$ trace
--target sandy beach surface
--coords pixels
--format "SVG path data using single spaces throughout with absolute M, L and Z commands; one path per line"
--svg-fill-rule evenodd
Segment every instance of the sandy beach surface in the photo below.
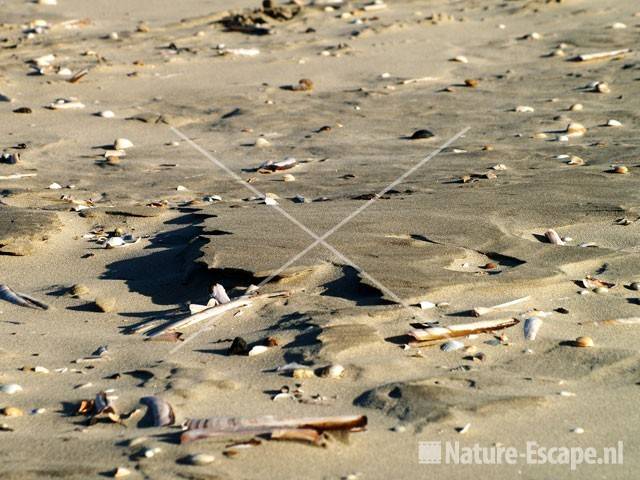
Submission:
M 504 478 L 636 479 L 640 461 L 638 394 L 640 386 L 640 165 L 639 156 L 640 4 L 617 0 L 533 0 L 345 2 L 322 0 L 287 3 L 246 1 L 0 0 L 0 478 L 285 479 Z M 485 448 L 543 446 L 625 450 L 614 465 L 534 464 L 521 457 L 511 465 L 426 463 L 427 443 Z M 289 423 L 230 432 L 265 415 Z M 197 430 L 193 419 L 208 419 L 210 427 Z

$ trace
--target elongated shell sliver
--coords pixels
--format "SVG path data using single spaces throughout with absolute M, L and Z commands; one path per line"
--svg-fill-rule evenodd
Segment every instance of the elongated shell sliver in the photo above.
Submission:
M 33 298 L 28 295 L 16 292 L 6 285 L 0 284 L 0 299 L 7 301 L 16 305 L 34 309 L 47 310 L 49 306 Z
M 524 325 L 524 333 L 525 339 L 531 341 L 535 340 L 539 330 L 543 323 L 541 319 L 537 317 L 530 317 L 525 320 Z
M 140 403 L 148 407 L 152 418 L 152 426 L 156 427 L 163 426 L 169 426 L 175 424 L 175 415 L 172 406 L 164 400 L 155 396 L 148 396 L 140 399 Z
M 334 417 L 318 417 L 294 419 L 278 419 L 272 416 L 265 416 L 253 418 L 225 417 L 213 417 L 205 419 L 191 419 L 186 422 L 187 430 L 181 434 L 181 443 L 185 443 L 202 438 L 217 437 L 226 437 L 236 435 L 253 435 L 268 434 L 282 430 L 315 430 L 319 432 L 334 430 L 342 430 L 351 431 L 363 429 L 367 424 L 367 417 L 359 415 L 346 415 Z

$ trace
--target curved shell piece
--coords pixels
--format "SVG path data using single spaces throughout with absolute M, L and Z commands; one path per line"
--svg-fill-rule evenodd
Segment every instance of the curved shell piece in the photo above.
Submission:
M 172 406 L 164 400 L 155 396 L 148 396 L 140 399 L 140 403 L 147 406 L 149 408 L 154 427 L 163 426 L 169 426 L 175 424 L 175 415 Z
M 449 340 L 441 345 L 441 350 L 445 352 L 450 352 L 458 350 L 464 348 L 464 343 L 454 340 Z
M 16 305 L 31 308 L 43 310 L 47 310 L 49 306 L 25 294 L 20 293 L 13 291 L 9 286 L 0 284 L 0 299 L 7 301 Z
M 565 242 L 564 242 L 556 231 L 552 229 L 550 229 L 545 232 L 545 236 L 549 242 L 550 243 L 556 245 L 565 245 Z
M 541 319 L 537 317 L 530 317 L 525 320 L 524 325 L 524 335 L 526 340 L 530 341 L 534 341 L 543 323 Z

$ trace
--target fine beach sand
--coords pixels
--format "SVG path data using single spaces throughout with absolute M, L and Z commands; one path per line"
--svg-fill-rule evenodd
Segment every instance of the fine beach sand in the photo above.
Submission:
M 0 152 L 21 155 L 17 164 L 0 162 L 0 283 L 50 305 L 46 311 L 0 302 L 0 385 L 19 384 L 23 390 L 12 395 L 0 392 L 0 413 L 18 407 L 23 416 L 0 415 L 0 479 L 105 478 L 124 466 L 129 478 L 246 479 L 283 478 L 300 479 L 465 478 L 473 475 L 501 479 L 570 478 L 568 465 L 425 465 L 418 462 L 419 441 L 523 447 L 530 440 L 544 446 L 610 447 L 624 441 L 624 465 L 580 465 L 580 478 L 636 478 L 640 462 L 637 401 L 640 382 L 640 321 L 626 325 L 605 320 L 640 318 L 640 293 L 630 285 L 640 280 L 639 57 L 636 51 L 596 61 L 574 61 L 578 54 L 637 48 L 640 33 L 640 6 L 631 1 L 601 0 L 422 1 L 392 0 L 375 9 L 366 2 L 308 2 L 289 20 L 270 18 L 271 35 L 229 31 L 219 22 L 233 12 L 250 15 L 260 2 L 58 0 L 57 5 L 0 0 Z M 260 445 L 229 446 L 252 436 L 233 436 L 179 444 L 180 426 L 185 419 L 222 416 L 294 418 L 366 414 L 367 429 L 347 435 L 327 435 L 325 447 L 258 436 Z M 221 283 L 232 298 L 275 275 L 260 292 L 288 291 L 288 297 L 265 300 L 216 318 L 213 322 L 181 328 L 182 342 L 153 341 L 142 331 L 187 315 L 189 304 L 207 304 L 211 285 Z M 436 346 L 408 346 L 410 329 L 430 322 L 445 326 L 476 322 L 470 311 L 524 297 L 525 301 L 487 313 L 482 319 L 518 319 L 521 323 L 503 331 L 461 338 L 464 348 L 447 353 Z M 469 130 L 325 239 L 333 250 L 318 245 L 280 271 L 298 253 L 468 126 Z M 77 414 L 80 402 L 108 390 L 119 413 L 141 410 L 122 425 Z M 139 399 L 152 394 L 170 402 L 176 414 L 175 426 L 151 427 Z M 296 378 L 275 369 L 293 361 L 317 371 L 332 364 L 345 367 L 341 378 Z M 259 346 L 270 336 L 277 344 L 258 356 L 228 355 L 235 336 Z M 120 137 L 134 143 L 118 161 L 105 161 L 104 153 Z M 124 247 L 105 248 L 101 236 L 131 234 L 140 240 Z M 543 321 L 535 341 L 524 340 L 523 321 L 535 315 Z M 297 166 L 268 174 L 260 165 L 295 157 Z M 46 109 L 59 98 L 83 103 L 84 109 Z M 587 275 L 615 285 L 607 289 L 583 288 Z M 50 53 L 55 57 L 35 73 L 29 62 Z M 585 135 L 563 138 L 572 122 L 586 127 Z M 212 464 L 192 465 L 191 454 L 213 454 Z M 593 338 L 593 348 L 579 348 L 572 342 L 581 335 Z M 566 241 L 554 246 L 544 236 L 552 228 Z M 105 345 L 109 353 L 96 361 L 81 360 Z M 291 218 L 256 196 L 266 192 Z M 287 385 L 298 397 L 272 400 Z M 434 135 L 424 139 L 408 138 L 424 128 Z M 75 83 L 67 80 L 83 68 L 89 72 Z M 312 89 L 298 89 L 299 79 L 310 79 Z M 79 283 L 87 288 L 78 296 L 70 290 Z M 420 301 L 434 302 L 435 308 L 419 309 Z M 139 452 L 160 448 L 151 459 Z M 102 312 L 95 303 L 115 303 Z M 219 167 L 220 160 L 241 182 Z

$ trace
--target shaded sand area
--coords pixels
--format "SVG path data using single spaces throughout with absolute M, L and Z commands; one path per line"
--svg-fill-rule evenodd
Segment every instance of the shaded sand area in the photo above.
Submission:
M 321 1 L 262 7 L 256 2 L 58 0 L 58 5 L 4 0 L 0 8 L 0 284 L 9 287 L 0 306 L 0 477 L 8 479 L 109 477 L 213 479 L 260 478 L 367 479 L 484 476 L 499 479 L 569 478 L 568 465 L 423 465 L 418 462 L 419 441 L 524 447 L 528 440 L 544 446 L 610 447 L 624 441 L 624 465 L 580 465 L 580 478 L 635 478 L 640 462 L 636 403 L 640 381 L 640 204 L 638 158 L 640 62 L 634 49 L 640 37 L 640 6 L 624 1 L 392 1 L 381 3 Z M 367 424 L 334 432 L 315 426 L 238 433 L 180 443 L 184 420 L 231 416 L 249 419 L 268 414 L 283 420 L 366 415 Z M 419 344 L 408 333 L 483 321 L 517 319 L 508 329 Z M 159 332 L 207 304 L 212 285 L 222 284 L 233 303 L 210 306 L 206 312 L 228 310 L 210 321 Z M 468 126 L 469 130 L 397 184 L 387 187 Z M 313 242 L 359 208 L 360 212 L 326 238 L 330 248 Z M 175 418 L 150 412 L 158 398 L 170 403 Z M 580 54 L 619 51 L 594 61 L 580 61 Z M 518 303 L 474 314 L 473 310 L 518 299 Z M 285 291 L 286 297 L 253 297 L 253 284 L 262 295 Z M 15 291 L 50 305 L 40 310 Z M 581 348 L 576 338 L 589 337 L 594 346 Z

